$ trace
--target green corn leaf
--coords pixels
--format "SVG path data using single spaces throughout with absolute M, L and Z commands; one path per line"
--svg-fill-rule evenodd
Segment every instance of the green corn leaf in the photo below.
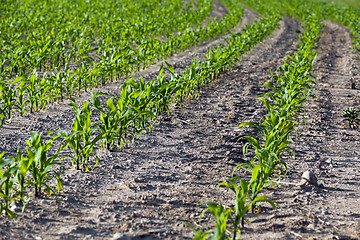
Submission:
M 246 138 L 249 142 L 249 143 L 255 147 L 257 149 L 261 149 L 261 145 L 260 144 L 254 137 L 248 136 L 244 136 L 244 138 Z
M 102 112 L 103 112 L 103 110 L 101 106 L 100 100 L 96 97 L 97 96 L 93 94 L 93 91 L 91 94 L 92 103 L 95 107 L 96 109 Z
M 276 208 L 275 202 L 266 196 L 257 196 L 257 197 L 253 199 L 254 204 L 256 202 L 266 202 L 270 203 L 273 208 Z
M 256 126 L 257 123 L 255 122 L 243 122 L 245 123 L 241 123 L 238 127 L 239 128 L 246 126 L 253 126 L 251 127 Z
M 259 174 L 259 172 L 263 166 L 263 165 L 259 163 L 259 164 L 252 168 L 252 175 L 251 182 L 255 182 L 258 178 Z
M 174 75 L 175 72 L 173 66 L 172 68 L 172 64 L 171 66 L 168 62 L 165 61 L 166 65 L 167 65 L 167 69 L 169 70 L 172 75 Z
M 4 207 L 4 209 L 8 215 L 12 218 L 17 219 L 17 217 L 14 212 L 11 211 L 8 207 Z

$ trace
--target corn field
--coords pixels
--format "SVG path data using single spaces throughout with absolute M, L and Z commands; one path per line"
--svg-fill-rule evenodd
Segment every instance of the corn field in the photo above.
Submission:
M 358 86 L 360 82 L 358 75 L 360 44 L 360 9 L 316 0 L 275 0 L 170 1 L 166 0 L 132 1 L 4 0 L 0 6 L 0 126 L 1 130 L 0 165 L 0 223 L 11 231 L 2 231 L 5 239 L 18 238 L 23 228 L 27 238 L 44 238 L 135 239 L 143 237 L 149 239 L 266 239 L 265 235 L 272 231 L 271 239 L 323 238 L 329 236 L 350 239 L 360 238 L 356 218 L 360 213 L 355 201 L 360 191 L 355 182 L 339 205 L 353 204 L 341 224 L 334 221 L 343 211 L 325 217 L 328 212 L 323 199 L 335 197 L 336 188 L 325 180 L 319 185 L 303 178 L 301 183 L 295 181 L 293 176 L 306 166 L 316 170 L 319 178 L 338 177 L 330 171 L 330 166 L 344 166 L 332 160 L 353 154 L 352 172 L 360 165 L 357 155 L 360 119 Z M 312 217 L 298 220 L 302 204 L 326 209 L 324 218 L 307 209 Z M 293 206 L 289 216 L 267 228 L 264 224 L 283 214 L 286 204 Z M 322 160 L 317 164 L 306 163 L 308 154 Z M 326 52 L 329 44 L 335 45 L 328 52 L 347 48 L 348 53 Z M 301 189 L 292 195 L 295 200 L 283 200 L 295 188 Z M 331 156 L 319 149 L 338 148 Z M 42 222 L 46 228 L 42 233 L 35 230 Z M 355 173 L 344 180 L 357 182 Z M 323 147 L 315 147 L 326 140 L 332 142 Z M 308 227 L 318 222 L 322 227 Z M 300 207 L 292 204 L 300 201 Z

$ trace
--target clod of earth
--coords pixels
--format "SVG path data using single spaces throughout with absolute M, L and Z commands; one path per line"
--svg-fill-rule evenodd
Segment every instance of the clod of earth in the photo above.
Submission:
M 317 178 L 316 176 L 312 171 L 308 170 L 303 173 L 301 178 L 303 179 L 301 180 L 305 180 L 308 183 L 315 186 L 319 185 L 317 183 Z

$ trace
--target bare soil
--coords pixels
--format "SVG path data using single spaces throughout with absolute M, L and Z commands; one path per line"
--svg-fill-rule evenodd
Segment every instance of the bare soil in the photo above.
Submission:
M 164 114 L 154 123 L 152 132 L 144 134 L 131 145 L 119 151 L 98 150 L 99 164 L 94 170 L 85 173 L 73 169 L 69 160 L 64 159 L 62 163 L 66 169 L 63 175 L 64 189 L 59 194 L 31 200 L 23 214 L 16 221 L 2 214 L 0 218 L 0 239 L 192 239 L 192 230 L 182 224 L 187 222 L 197 227 L 210 227 L 215 220 L 207 215 L 199 226 L 199 216 L 205 207 L 197 204 L 206 200 L 220 201 L 227 206 L 232 205 L 233 194 L 225 189 L 217 189 L 217 185 L 230 175 L 235 165 L 250 160 L 242 154 L 243 141 L 237 139 L 246 134 L 256 134 L 251 128 L 238 129 L 238 125 L 245 121 L 258 121 L 264 113 L 264 107 L 256 96 L 267 91 L 262 85 L 271 78 L 270 71 L 281 65 L 283 58 L 297 49 L 297 36 L 302 24 L 285 16 L 278 30 L 244 57 L 241 62 L 202 91 L 200 97 L 186 102 L 181 107 L 174 105 L 169 115 Z M 318 81 L 313 94 L 318 98 L 309 99 L 300 115 L 306 118 L 306 125 L 302 122 L 293 137 L 296 160 L 288 160 L 289 172 L 276 187 L 267 189 L 263 192 L 277 201 L 277 209 L 264 205 L 259 215 L 247 215 L 249 221 L 242 230 L 242 238 L 247 239 L 360 239 L 360 130 L 344 128 L 343 110 L 349 107 L 360 107 L 359 63 L 355 53 L 351 53 L 351 36 L 346 28 L 330 22 L 326 23 L 319 46 L 317 59 L 313 72 Z M 64 103 L 50 106 L 46 111 L 12 119 L 12 123 L 0 128 L 0 152 L 5 151 L 13 156 L 18 146 L 24 150 L 31 129 L 45 134 L 50 130 L 70 130 L 74 115 L 71 108 Z M 181 72 L 195 55 L 198 59 L 204 58 L 208 48 L 222 43 L 221 37 L 171 57 L 168 61 L 175 66 L 175 70 Z M 300 184 L 301 176 L 305 170 L 312 170 L 317 176 L 318 186 Z M 133 76 L 142 75 L 146 78 L 157 76 L 159 64 Z M 97 90 L 119 93 L 121 81 Z M 251 22 L 258 16 L 248 8 L 241 26 Z M 77 102 L 89 101 L 89 93 L 84 93 Z M 220 4 L 216 4 L 216 9 L 221 12 Z

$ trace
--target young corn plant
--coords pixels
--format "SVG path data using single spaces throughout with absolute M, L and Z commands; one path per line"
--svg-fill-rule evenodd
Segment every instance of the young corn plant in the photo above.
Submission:
M 34 110 L 36 112 L 46 108 L 47 105 L 49 100 L 49 96 L 48 94 L 49 90 L 49 86 L 45 77 L 41 80 L 37 77 L 37 73 L 30 76 L 30 77 L 24 85 L 27 93 L 30 106 L 30 110 L 31 114 Z
M 128 143 L 130 143 L 124 139 L 128 138 L 133 141 L 136 135 L 140 136 L 140 134 L 148 129 L 151 131 L 151 121 L 155 118 L 156 114 L 151 106 L 154 100 L 153 95 L 153 90 L 152 85 L 146 85 L 142 79 L 140 82 L 140 84 L 131 79 L 130 79 L 123 84 L 120 95 L 120 98 L 117 104 L 121 112 L 124 117 L 124 121 L 120 121 L 121 129 L 120 127 L 119 137 Z
M 119 123 L 126 121 L 126 118 L 131 112 L 126 110 L 125 114 L 118 108 L 115 97 L 113 96 L 107 100 L 107 109 L 105 110 L 102 108 L 101 103 L 97 96 L 105 94 L 103 93 L 99 93 L 93 94 L 92 92 L 91 96 L 93 104 L 98 111 L 100 111 L 100 122 L 95 125 L 100 129 L 102 134 L 104 138 L 101 144 L 102 149 L 105 147 L 110 150 L 111 148 L 115 146 L 116 141 L 121 143 L 121 134 L 120 137 L 118 133 L 122 131 L 121 126 L 125 126 L 127 129 L 127 125 L 123 123 L 122 125 Z M 113 102 L 115 98 L 115 103 Z
M 0 112 L 1 122 L 0 126 L 7 122 L 11 121 L 12 115 L 13 110 L 16 103 L 16 90 L 9 84 L 5 82 L 0 82 Z
M 92 127 L 91 119 L 92 111 L 89 106 L 89 102 L 84 102 L 82 110 L 77 104 L 73 98 L 70 106 L 74 107 L 75 117 L 72 126 L 73 132 L 70 134 L 64 131 L 60 131 L 57 133 L 61 136 L 65 137 L 62 144 L 61 149 L 64 149 L 69 146 L 75 154 L 74 156 L 70 155 L 62 156 L 64 157 L 68 157 L 72 159 L 72 163 L 76 168 L 79 171 L 81 166 L 83 171 L 88 171 L 90 166 L 93 170 L 98 163 L 99 159 L 95 154 L 95 147 L 96 143 L 104 137 L 104 134 L 102 133 L 93 138 L 93 136 L 97 129 Z M 96 160 L 94 164 L 91 159 L 91 157 L 95 157 Z
M 343 117 L 345 118 L 345 123 L 344 125 L 350 128 L 359 128 L 360 124 L 360 111 L 354 108 L 350 108 L 352 107 L 349 108 L 345 110 L 344 111 Z
M 125 144 L 129 144 L 135 139 L 135 135 L 138 134 L 139 136 L 140 132 L 136 127 L 135 123 L 136 121 L 136 117 L 134 109 L 130 106 L 128 104 L 127 100 L 120 98 L 117 102 L 117 106 L 120 119 L 119 118 L 119 123 L 118 127 L 116 131 L 116 138 L 117 144 L 120 148 L 121 149 L 124 145 Z
M 64 85 L 66 80 L 66 74 L 65 72 L 61 72 L 59 67 L 58 71 L 55 76 L 51 76 L 54 78 L 54 87 L 53 91 L 55 91 L 57 96 L 56 101 L 58 102 L 63 101 L 65 93 L 66 93 Z
M 268 202 L 275 208 L 275 203 L 271 199 L 266 196 L 257 196 L 252 198 L 250 195 L 251 189 L 250 183 L 237 176 L 231 178 L 227 178 L 227 181 L 219 184 L 219 186 L 227 187 L 235 194 L 234 205 L 233 207 L 225 208 L 221 203 L 217 204 L 211 201 L 204 202 L 209 207 L 204 210 L 200 216 L 200 222 L 206 212 L 209 211 L 216 219 L 215 228 L 205 231 L 201 230 L 197 230 L 188 224 L 184 223 L 193 229 L 195 235 L 193 239 L 200 240 L 206 240 L 204 239 L 215 240 L 221 239 L 228 240 L 232 239 L 237 240 L 241 238 L 241 230 L 244 226 L 245 215 L 253 206 L 258 205 L 262 202 Z
M 23 156 L 19 147 L 18 148 L 16 156 L 10 156 L 9 158 L 16 162 L 18 170 L 16 175 L 15 180 L 18 186 L 17 185 L 16 192 L 17 194 L 20 198 L 22 200 L 23 206 L 22 212 L 24 212 L 26 204 L 30 199 L 28 195 L 25 191 L 31 184 L 31 182 L 28 177 L 27 179 L 26 173 L 27 174 L 33 162 L 32 159 L 27 158 Z
M 16 190 L 15 184 L 16 182 L 16 175 L 18 171 L 17 165 L 16 164 L 13 160 L 8 158 L 4 158 L 4 153 L 1 153 L 0 156 L 0 196 L 3 199 L 0 203 L 0 214 L 2 214 L 4 210 L 9 216 L 13 218 L 17 218 L 16 214 L 9 208 L 12 201 L 22 200 L 20 196 L 15 196 Z
M 240 227 L 244 227 L 245 214 L 251 209 L 255 206 L 259 206 L 261 202 L 268 202 L 272 207 L 276 208 L 275 204 L 269 197 L 265 196 L 259 196 L 252 194 L 252 180 L 257 178 L 256 173 L 253 172 L 251 182 L 244 180 L 237 176 L 233 176 L 232 178 L 227 178 L 227 181 L 219 184 L 219 186 L 223 186 L 229 188 L 235 194 L 235 198 L 234 207 L 231 208 L 234 212 L 234 218 L 231 219 L 232 225 L 233 226 L 232 231 L 233 235 L 233 239 L 237 239 L 237 234 L 239 234 L 238 238 L 240 239 L 241 234 Z
M 17 111 L 23 116 L 25 116 L 29 103 L 29 99 L 27 98 L 25 98 L 26 86 L 27 81 L 23 79 L 25 78 L 23 77 L 18 77 L 11 83 L 14 84 L 18 84 L 14 87 L 17 91 L 17 96 L 15 106 Z
M 151 81 L 148 85 L 147 90 L 146 88 L 147 97 L 154 100 L 151 103 L 150 107 L 154 109 L 154 113 L 157 115 L 166 110 L 169 115 L 169 104 L 175 99 L 174 95 L 181 89 L 182 85 L 179 81 L 179 76 L 175 73 L 173 68 L 170 64 L 166 62 L 167 68 L 171 74 L 171 79 L 167 78 L 167 76 L 162 74 L 164 69 L 163 64 L 161 65 L 158 76 L 157 81 Z
M 218 206 L 217 204 L 211 201 L 207 201 L 203 203 L 200 204 L 205 204 L 208 206 L 202 213 L 200 217 L 200 223 L 205 213 L 208 211 L 216 218 L 215 228 L 205 231 L 201 230 L 203 229 L 198 230 L 189 224 L 187 223 L 183 223 L 186 225 L 191 228 L 194 232 L 194 236 L 193 240 L 204 240 L 208 238 L 210 236 L 209 240 L 225 240 L 232 239 L 228 236 L 227 232 L 231 231 L 227 226 L 228 221 L 231 217 L 231 213 L 232 209 L 230 208 L 224 208 L 224 207 L 220 202 Z
M 59 149 L 55 154 L 48 158 L 48 151 L 53 145 L 53 141 L 60 136 L 53 137 L 44 143 L 41 138 L 41 136 L 37 131 L 32 131 L 30 135 L 30 139 L 26 141 L 28 145 L 26 150 L 27 154 L 27 158 L 30 163 L 28 170 L 31 176 L 29 179 L 29 183 L 35 188 L 35 197 L 40 197 L 44 188 L 50 195 L 53 193 L 53 189 L 47 184 L 47 180 L 55 178 L 57 182 L 56 189 L 58 193 L 63 187 L 62 181 L 59 173 L 51 168 L 55 166 L 60 164 L 54 161 L 59 155 Z M 24 161 L 21 156 L 17 156 L 22 161 Z M 25 161 L 25 168 L 28 164 Z

